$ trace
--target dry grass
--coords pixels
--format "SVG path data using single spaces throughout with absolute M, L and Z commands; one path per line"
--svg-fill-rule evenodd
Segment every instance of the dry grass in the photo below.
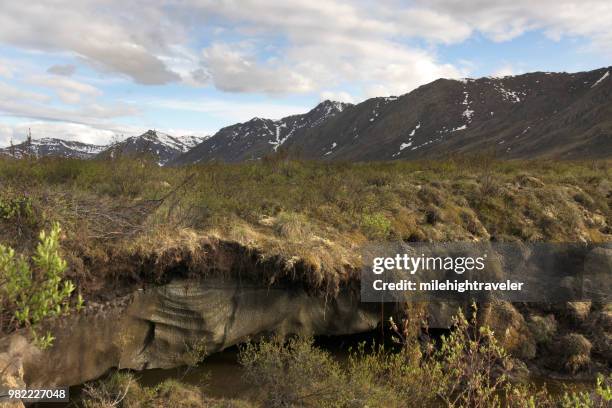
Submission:
M 177 168 L 162 168 L 142 160 L 86 161 L 60 159 L 20 160 L 0 159 L 0 196 L 4 201 L 26 198 L 31 202 L 32 213 L 0 219 L 0 240 L 22 252 L 31 252 L 38 232 L 58 220 L 66 233 L 62 244 L 74 278 L 85 294 L 97 292 L 110 282 L 138 284 L 163 281 L 168 273 L 198 275 L 243 271 L 271 283 L 298 278 L 312 287 L 334 292 L 340 283 L 355 277 L 359 261 L 356 249 L 367 240 L 448 241 L 468 240 L 583 241 L 610 241 L 612 186 L 609 161 L 589 162 L 501 162 L 457 157 L 443 161 L 346 164 L 271 160 L 235 165 L 214 164 Z

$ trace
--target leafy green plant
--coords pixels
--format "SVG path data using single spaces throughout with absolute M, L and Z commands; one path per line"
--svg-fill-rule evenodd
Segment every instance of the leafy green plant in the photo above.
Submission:
M 50 332 L 39 334 L 36 327 L 46 318 L 57 316 L 70 311 L 70 297 L 76 286 L 69 280 L 62 279 L 67 266 L 66 261 L 61 258 L 59 251 L 59 242 L 61 230 L 59 224 L 55 223 L 49 233 L 41 231 L 35 253 L 30 260 L 23 256 L 17 256 L 12 248 L 0 244 L 0 293 L 5 301 L 2 307 L 11 311 L 19 326 L 30 328 L 35 342 L 39 347 L 44 348 L 50 347 L 54 339 Z M 82 307 L 82 299 L 79 295 L 77 308 Z
M 460 406 L 487 407 L 500 405 L 499 393 L 507 380 L 505 373 L 494 375 L 494 368 L 507 366 L 509 357 L 506 352 L 499 344 L 495 338 L 491 329 L 485 326 L 478 327 L 476 319 L 476 308 L 474 304 L 474 312 L 470 323 L 460 311 L 454 320 L 454 330 L 447 336 L 443 336 L 440 349 L 433 358 L 439 360 L 444 368 L 445 375 L 440 383 L 438 393 L 448 406 Z
M 606 377 L 600 374 L 597 378 L 596 392 L 597 396 L 601 398 L 604 402 L 612 402 L 612 373 Z
M 17 196 L 15 197 L 4 197 L 0 198 L 0 218 L 7 220 L 11 220 L 17 218 L 25 218 L 27 219 L 33 217 L 32 201 L 30 197 L 24 196 Z
M 366 234 L 371 238 L 376 239 L 385 239 L 389 234 L 391 230 L 391 221 L 382 213 L 378 212 L 371 214 L 364 214 L 362 218 L 361 223 L 362 228 Z
M 612 403 L 612 374 L 605 377 L 600 374 L 597 378 L 596 386 L 593 392 L 582 392 L 564 393 L 559 405 L 563 408 L 598 408 L 609 407 Z

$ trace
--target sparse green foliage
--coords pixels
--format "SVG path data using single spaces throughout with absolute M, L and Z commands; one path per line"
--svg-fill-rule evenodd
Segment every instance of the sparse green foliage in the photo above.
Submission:
M 560 408 L 600 408 L 609 407 L 612 403 L 612 374 L 605 377 L 601 374 L 597 377 L 595 390 L 591 392 L 575 392 L 573 393 L 565 392 L 559 404 Z
M 258 344 L 250 343 L 242 349 L 240 358 L 245 370 L 246 381 L 253 382 L 261 391 L 259 397 L 264 406 L 277 407 L 302 406 L 331 407 L 392 407 L 401 408 L 417 406 L 472 407 L 547 408 L 606 408 L 612 396 L 612 377 L 600 377 L 593 392 L 569 392 L 557 397 L 543 388 L 512 382 L 508 375 L 512 362 L 511 358 L 495 339 L 489 327 L 478 327 L 475 308 L 469 321 L 460 311 L 455 318 L 453 329 L 438 342 L 431 340 L 418 342 L 414 329 L 419 326 L 413 321 L 391 322 L 391 327 L 400 346 L 399 350 L 372 345 L 369 351 L 364 343 L 350 354 L 347 365 L 339 365 L 329 353 L 314 346 L 312 338 L 300 338 L 264 340 Z
M 186 350 L 187 364 L 189 368 L 195 367 L 198 363 L 202 361 L 207 356 L 206 337 L 202 337 L 186 345 Z
M 597 378 L 596 391 L 595 391 L 597 395 L 602 401 L 607 403 L 612 402 L 612 374 L 610 374 L 606 377 L 600 374 Z
M 18 218 L 29 218 L 33 216 L 32 202 L 30 198 L 26 196 L 16 196 L 12 197 L 0 197 L 0 218 L 7 220 L 12 220 Z
M 454 319 L 454 330 L 447 336 L 442 337 L 440 350 L 434 354 L 434 360 L 438 360 L 442 365 L 442 370 L 445 374 L 441 379 L 438 393 L 442 400 L 450 407 L 486 407 L 501 406 L 499 394 L 507 379 L 504 373 L 497 375 L 492 371 L 497 367 L 505 368 L 508 363 L 509 356 L 496 340 L 491 329 L 486 326 L 478 327 L 476 319 L 476 310 L 474 304 L 474 310 L 471 325 L 461 312 Z
M 361 221 L 361 225 L 365 232 L 368 237 L 375 239 L 383 239 L 387 238 L 390 232 L 391 228 L 391 221 L 382 213 L 378 212 L 371 214 L 364 214 Z
M 245 380 L 256 385 L 262 392 L 261 396 L 265 405 L 272 408 L 293 406 L 312 407 L 339 406 L 342 397 L 341 390 L 344 379 L 340 367 L 329 354 L 314 347 L 312 339 L 296 338 L 291 338 L 286 341 L 279 338 L 264 340 L 257 344 L 249 343 L 241 349 L 240 362 L 245 368 Z
M 60 226 L 56 222 L 48 234 L 44 230 L 39 235 L 40 240 L 35 252 L 30 261 L 23 256 L 17 256 L 12 248 L 0 244 L 0 293 L 4 302 L 1 308 L 11 311 L 20 326 L 30 328 L 36 344 L 42 348 L 50 347 L 54 339 L 50 332 L 40 335 L 36 328 L 45 318 L 57 316 L 70 311 L 69 299 L 76 286 L 70 281 L 62 278 L 67 267 L 66 261 L 62 259 L 59 252 Z
M 112 408 L 136 406 L 142 406 L 150 401 L 153 396 L 153 390 L 141 388 L 135 378 L 131 373 L 123 372 L 118 372 L 105 379 L 92 384 L 88 384 L 84 389 L 85 398 L 83 402 L 84 408 Z

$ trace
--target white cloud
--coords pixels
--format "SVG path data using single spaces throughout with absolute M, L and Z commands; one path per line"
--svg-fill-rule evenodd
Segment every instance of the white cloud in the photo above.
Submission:
M 13 77 L 13 75 L 15 68 L 8 60 L 4 59 L 0 59 L 0 77 L 4 77 L 9 79 Z
M 26 6 L 19 2 L 0 2 L 0 41 L 15 46 L 45 51 L 70 52 L 85 59 L 100 70 L 124 74 L 130 77 L 136 82 L 144 84 L 161 84 L 179 80 L 178 75 L 167 68 L 158 56 L 165 51 L 168 43 L 176 38 L 173 33 L 180 31 L 180 26 L 173 26 L 167 30 L 161 4 L 147 6 L 146 2 L 141 3 L 113 0 L 103 3 L 91 0 L 78 1 L 60 0 L 54 2 L 40 1 L 32 1 Z
M 472 34 L 473 28 L 468 24 L 457 20 L 446 14 L 425 8 L 414 8 L 398 11 L 392 8 L 388 10 L 387 18 L 396 25 L 396 31 L 401 35 L 410 37 L 423 38 L 430 41 L 451 44 L 461 42 L 468 38 Z
M 4 100 L 4 102 L 11 102 L 16 103 L 16 101 L 21 101 L 25 103 L 38 102 L 46 102 L 52 100 L 48 95 L 40 93 L 27 91 L 3 82 L 0 82 L 0 106 Z
M 205 49 L 203 62 L 216 86 L 224 91 L 282 93 L 323 91 L 332 92 L 346 84 L 357 84 L 358 94 L 351 97 L 359 99 L 369 95 L 368 89 L 382 87 L 394 94 L 404 93 L 425 82 L 443 76 L 457 77 L 462 72 L 451 65 L 439 63 L 435 54 L 403 43 L 401 39 L 424 38 L 432 42 L 452 43 L 467 38 L 472 30 L 465 24 L 450 25 L 451 18 L 440 13 L 421 8 L 407 8 L 400 6 L 399 10 L 370 3 L 349 3 L 337 1 L 316 2 L 299 0 L 290 0 L 285 2 L 265 1 L 243 1 L 239 7 L 232 7 L 230 2 L 197 2 L 196 8 L 219 17 L 240 28 L 239 33 L 248 33 L 249 42 L 217 42 Z M 274 39 L 280 38 L 287 40 L 275 45 Z
M 81 102 L 82 97 L 94 98 L 101 95 L 102 93 L 99 89 L 91 85 L 68 78 L 64 77 L 57 77 L 38 75 L 27 79 L 30 84 L 53 89 L 62 101 L 69 104 L 76 104 Z
M 445 14 L 423 8 L 388 7 L 366 2 L 353 4 L 335 0 L 323 1 L 289 0 L 284 2 L 244 0 L 238 7 L 234 1 L 175 1 L 165 2 L 108 0 L 102 8 L 96 0 L 86 0 L 76 3 L 65 0 L 53 2 L 34 1 L 28 8 L 9 2 L 0 4 L 0 41 L 20 47 L 52 52 L 68 52 L 83 59 L 101 71 L 122 73 L 143 84 L 162 84 L 180 79 L 188 85 L 199 86 L 210 81 L 221 90 L 233 92 L 264 92 L 268 93 L 317 92 L 337 84 L 360 79 L 357 73 L 373 65 L 364 51 L 379 48 L 400 50 L 397 60 L 390 55 L 377 63 L 379 71 L 387 63 L 404 64 L 417 62 L 401 57 L 407 53 L 418 54 L 431 66 L 437 65 L 435 55 L 400 44 L 395 38 L 422 38 L 433 42 L 452 43 L 466 38 L 471 32 L 467 24 L 454 24 Z M 207 47 L 201 57 L 189 44 L 191 35 L 213 18 L 219 18 L 219 27 L 214 31 L 222 34 L 229 30 L 229 35 L 237 34 L 237 38 L 253 40 L 254 48 L 248 51 L 225 39 Z M 262 58 L 260 54 L 270 46 L 269 38 L 280 39 L 282 45 L 269 57 Z M 63 75 L 72 74 L 71 66 L 53 66 L 48 72 Z M 398 86 L 416 82 L 422 78 L 418 74 L 414 80 L 406 77 Z M 410 76 L 415 67 L 406 67 L 402 74 Z M 64 95 L 64 99 L 76 101 L 75 95 Z
M 327 100 L 343 102 L 348 103 L 355 103 L 355 101 L 351 94 L 345 91 L 325 91 L 321 93 L 320 98 L 321 101 Z
M 111 106 L 101 105 L 96 103 L 80 106 L 76 108 L 61 108 L 47 104 L 33 103 L 34 98 L 43 98 L 46 96 L 39 94 L 19 91 L 18 98 L 12 98 L 0 97 L 0 113 L 11 116 L 52 121 L 63 121 L 84 124 L 102 124 L 105 120 L 121 117 L 137 115 L 139 111 L 136 107 L 124 104 L 115 104 Z M 0 95 L 17 95 L 13 89 L 4 89 L 0 83 Z
M 204 50 L 204 62 L 216 87 L 224 91 L 235 92 L 264 92 L 271 93 L 308 92 L 314 90 L 314 84 L 311 79 L 297 71 L 294 66 L 274 60 L 263 62 L 257 61 L 256 56 L 247 54 L 235 45 L 217 43 L 212 45 Z
M 161 84 L 181 80 L 190 86 L 202 86 L 210 81 L 221 90 L 236 92 L 320 92 L 346 82 L 356 82 L 365 95 L 368 89 L 385 88 L 399 94 L 437 75 L 456 75 L 462 70 L 439 62 L 432 49 L 415 46 L 413 40 L 423 41 L 432 45 L 460 43 L 478 31 L 497 41 L 510 40 L 532 29 L 542 29 L 550 38 L 558 39 L 568 36 L 585 37 L 595 47 L 612 53 L 612 3 L 607 0 L 518 0 L 511 2 L 496 0 L 416 0 L 410 3 L 397 0 L 360 1 L 326 0 L 243 0 L 238 3 L 233 0 L 136 0 L 132 1 L 116 0 L 47 1 L 33 0 L 25 7 L 18 2 L 1 2 L 0 7 L 0 42 L 30 49 L 52 52 L 68 52 L 83 59 L 101 71 L 126 75 L 141 84 Z M 194 45 L 199 38 L 210 40 L 202 30 L 208 28 L 214 40 L 202 56 Z M 69 75 L 72 70 L 69 66 L 55 66 L 49 72 Z M 252 50 L 244 49 L 241 45 L 246 39 L 253 44 Z M 424 75 L 422 66 L 433 68 L 432 75 Z M 392 78 L 374 75 L 391 71 Z M 368 83 L 362 78 L 369 75 Z
M 512 39 L 530 30 L 539 29 L 544 30 L 550 38 L 558 40 L 565 36 L 579 36 L 591 41 L 592 45 L 607 53 L 612 53 L 612 25 L 610 21 L 612 17 L 612 2 L 605 0 L 540 0 L 536 1 L 528 0 L 515 0 L 510 2 L 503 0 L 481 0 L 471 1 L 468 8 L 463 0 L 417 0 L 421 5 L 434 10 L 447 16 L 457 23 L 467 24 L 474 29 L 497 41 L 503 41 Z
M 306 92 L 339 88 L 347 82 L 361 88 L 358 98 L 382 92 L 386 94 L 401 94 L 438 77 L 453 77 L 469 74 L 469 67 L 462 64 L 458 66 L 439 62 L 434 50 L 437 43 L 452 44 L 462 42 L 478 31 L 496 41 L 510 40 L 530 30 L 542 29 L 551 37 L 580 36 L 592 41 L 593 45 L 612 50 L 612 26 L 608 21 L 612 13 L 612 3 L 606 0 L 589 0 L 585 2 L 546 0 L 539 2 L 520 0 L 512 2 L 478 0 L 466 4 L 464 0 L 437 0 L 408 3 L 394 0 L 344 2 L 331 0 L 322 1 L 288 0 L 281 2 L 270 0 L 243 0 L 237 8 L 232 0 L 222 1 L 192 1 L 190 9 L 226 22 L 236 36 L 248 37 L 252 49 L 245 52 L 240 41 L 218 42 L 206 49 L 204 62 L 215 85 L 221 89 L 234 92 Z M 432 45 L 426 48 L 409 45 L 414 38 Z
M 92 137 L 99 141 L 109 132 L 117 132 L 125 127 L 115 125 L 114 121 L 119 118 L 137 115 L 140 111 L 132 105 L 118 102 L 109 105 L 105 105 L 95 102 L 94 97 L 98 95 L 98 90 L 85 84 L 65 78 L 55 84 L 44 77 L 33 77 L 31 83 L 54 88 L 61 99 L 65 99 L 67 94 L 78 95 L 90 95 L 89 102 L 71 108 L 59 107 L 53 104 L 53 98 L 45 93 L 25 90 L 23 85 L 15 86 L 0 82 L 0 117 L 25 119 L 28 124 L 35 123 L 38 128 L 43 129 L 40 137 L 46 137 L 47 133 L 54 134 L 65 134 L 65 137 L 86 141 Z M 25 134 L 22 128 L 12 128 L 10 135 L 18 140 Z M 1 142 L 8 144 L 7 133 L 8 125 L 4 124 L 1 130 L 3 134 Z M 82 135 L 77 138 L 77 131 L 82 131 Z
M 0 147 L 4 147 L 9 145 L 11 140 L 13 139 L 13 127 L 10 126 L 2 123 L 0 123 Z
M 66 76 L 71 76 L 75 73 L 77 68 L 75 65 L 71 64 L 65 64 L 63 65 L 59 64 L 58 64 L 50 66 L 47 70 L 47 72 L 55 75 Z

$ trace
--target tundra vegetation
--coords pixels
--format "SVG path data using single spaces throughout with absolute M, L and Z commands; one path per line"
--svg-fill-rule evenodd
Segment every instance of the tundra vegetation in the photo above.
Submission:
M 609 161 L 574 162 L 566 161 L 497 161 L 486 155 L 452 157 L 445 160 L 408 162 L 334 163 L 298 161 L 279 155 L 255 162 L 174 167 L 162 167 L 144 158 L 119 158 L 111 161 L 64 159 L 0 159 L 0 241 L 26 255 L 33 253 L 37 235 L 57 222 L 63 227 L 63 251 L 68 263 L 67 275 L 77 284 L 84 296 L 96 285 L 86 280 L 121 279 L 122 273 L 106 276 L 114 269 L 107 266 L 114 261 L 133 267 L 148 260 L 160 266 L 138 274 L 144 280 L 159 280 L 168 268 L 161 259 L 196 258 L 203 238 L 231 241 L 260 252 L 261 257 L 300 258 L 302 274 L 292 271 L 292 275 L 327 290 L 335 290 L 338 284 L 352 276 L 346 265 L 356 266 L 353 249 L 368 240 L 445 241 L 488 240 L 566 242 L 606 242 L 611 240 L 610 211 L 611 178 Z M 180 252 L 182 256 L 166 256 L 171 251 Z
M 36 326 L 92 300 L 99 301 L 141 285 L 163 283 L 177 274 L 198 277 L 217 272 L 207 257 L 218 245 L 230 246 L 239 255 L 271 268 L 250 268 L 251 278 L 272 285 L 281 280 L 291 280 L 332 297 L 341 287 L 359 279 L 358 247 L 369 240 L 442 241 L 496 241 L 612 242 L 610 218 L 612 187 L 609 161 L 497 161 L 484 154 L 416 162 L 326 163 L 293 160 L 275 155 L 257 162 L 160 167 L 145 158 L 118 158 L 113 160 L 21 159 L 0 158 L 0 203 L 1 329 L 3 335 L 24 327 L 34 328 L 33 336 L 43 346 L 52 342 L 52 333 L 38 333 Z M 610 377 L 600 377 L 594 391 L 553 396 L 545 390 L 515 383 L 511 374 L 516 362 L 508 353 L 535 354 L 534 350 L 564 349 L 563 369 L 574 373 L 591 366 L 591 355 L 609 356 L 608 332 L 599 332 L 612 322 L 610 305 L 589 305 L 585 315 L 583 306 L 576 304 L 531 313 L 520 313 L 511 305 L 481 311 L 491 317 L 488 325 L 459 314 L 451 333 L 437 341 L 419 339 L 413 312 L 411 321 L 389 322 L 399 344 L 393 348 L 371 346 L 352 351 L 348 364 L 341 364 L 307 338 L 275 339 L 245 345 L 240 355 L 248 380 L 256 383 L 262 392 L 248 401 L 223 401 L 208 399 L 200 389 L 169 381 L 154 387 L 141 387 L 131 374 L 123 372 L 85 387 L 85 405 L 92 407 L 135 406 L 398 406 L 528 406 L 595 407 L 610 404 Z M 585 328 L 584 335 L 568 329 L 574 319 Z M 193 346 L 195 357 L 206 350 Z M 523 340 L 529 331 L 533 344 Z

